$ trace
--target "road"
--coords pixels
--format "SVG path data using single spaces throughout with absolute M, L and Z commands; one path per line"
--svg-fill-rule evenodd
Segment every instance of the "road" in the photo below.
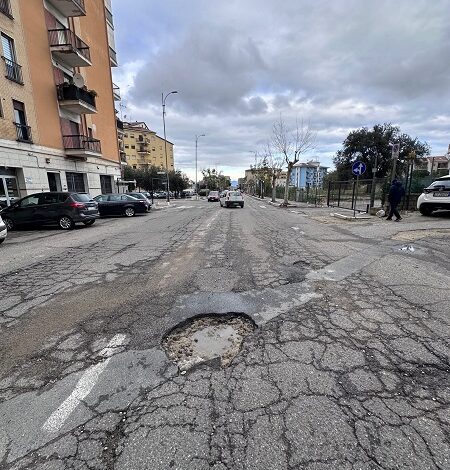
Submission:
M 187 200 L 145 216 L 100 220 L 94 225 L 69 232 L 47 229 L 13 232 L 0 251 L 0 468 L 10 470 L 108 469 L 197 470 L 450 469 L 450 392 L 449 341 L 450 335 L 449 214 L 426 218 L 416 214 L 398 223 L 375 219 L 353 222 L 330 217 L 330 210 L 305 207 L 284 209 L 247 197 L 244 209 L 222 209 L 215 203 Z M 161 344 L 169 331 L 193 317 L 209 314 L 217 316 L 230 313 L 243 315 L 255 328 L 244 340 L 240 351 L 226 368 L 216 359 L 182 371 L 166 354 Z

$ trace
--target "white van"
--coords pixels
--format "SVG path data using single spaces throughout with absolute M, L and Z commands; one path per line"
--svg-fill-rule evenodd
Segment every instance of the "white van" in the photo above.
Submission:
M 240 191 L 232 191 L 228 190 L 223 192 L 220 195 L 220 205 L 221 207 L 225 207 L 240 206 L 242 209 L 244 206 L 244 202 L 243 197 Z

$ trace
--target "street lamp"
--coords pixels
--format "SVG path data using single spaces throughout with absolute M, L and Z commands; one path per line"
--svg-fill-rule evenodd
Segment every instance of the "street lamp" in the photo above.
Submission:
M 197 164 L 198 158 L 197 160 L 198 145 L 198 141 L 200 137 L 205 136 L 205 134 L 200 134 L 202 135 L 196 135 L 195 138 L 196 138 L 195 141 L 196 146 L 195 147 L 195 182 L 196 196 L 196 200 L 198 200 L 198 192 L 197 173 Z
M 165 97 L 163 92 L 162 95 L 162 112 L 163 118 L 164 140 L 165 152 L 166 166 L 167 188 L 167 200 L 168 204 L 170 201 L 170 197 L 169 190 L 170 190 L 169 183 L 169 176 L 168 174 L 169 170 L 168 166 L 167 145 L 166 137 L 165 116 L 165 102 L 168 96 L 172 94 L 176 94 L 179 92 L 177 91 L 170 91 Z

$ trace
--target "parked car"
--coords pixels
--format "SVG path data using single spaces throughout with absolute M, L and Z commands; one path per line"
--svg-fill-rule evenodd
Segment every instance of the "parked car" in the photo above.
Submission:
M 76 223 L 81 222 L 88 226 L 92 225 L 99 216 L 98 205 L 87 193 L 53 192 L 45 192 L 29 195 L 16 201 L 10 206 L 1 210 L 0 213 L 8 230 L 13 230 L 15 227 L 27 225 L 45 225 L 57 223 L 61 229 L 68 230 L 73 229 Z
M 124 215 L 128 217 L 132 217 L 137 213 L 147 213 L 147 205 L 146 201 L 134 197 L 127 194 L 103 194 L 95 197 L 94 199 L 98 204 L 98 209 L 101 216 L 112 215 Z
M 152 206 L 151 199 L 147 199 L 149 198 L 143 193 L 137 192 L 129 192 L 127 194 L 139 200 L 141 200 L 145 201 L 147 210 L 148 213 L 150 211 Z
M 221 207 L 225 207 L 240 206 L 242 209 L 244 206 L 244 202 L 243 197 L 240 191 L 232 191 L 228 190 L 223 192 L 222 192 L 220 196 L 220 205 Z
M 2 244 L 5 240 L 7 236 L 7 228 L 1 216 L 0 217 L 0 244 Z
M 167 195 L 168 194 L 164 191 L 157 191 L 152 195 L 157 199 L 166 199 Z
M 219 196 L 219 192 L 217 191 L 210 191 L 208 195 L 208 202 L 219 202 L 220 200 Z
M 423 190 L 423 192 L 419 197 L 417 201 L 417 208 L 421 214 L 426 216 L 431 215 L 433 211 L 440 209 L 450 210 L 450 175 L 439 178 L 429 186 Z

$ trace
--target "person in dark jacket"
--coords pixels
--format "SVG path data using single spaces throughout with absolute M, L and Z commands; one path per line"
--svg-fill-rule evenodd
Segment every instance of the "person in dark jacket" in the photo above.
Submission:
M 401 201 L 405 193 L 404 189 L 400 181 L 396 179 L 394 179 L 390 188 L 389 192 L 388 199 L 390 206 L 390 211 L 388 216 L 386 220 L 392 220 L 392 216 L 395 215 L 396 219 L 394 220 L 398 221 L 402 220 L 397 208 Z

